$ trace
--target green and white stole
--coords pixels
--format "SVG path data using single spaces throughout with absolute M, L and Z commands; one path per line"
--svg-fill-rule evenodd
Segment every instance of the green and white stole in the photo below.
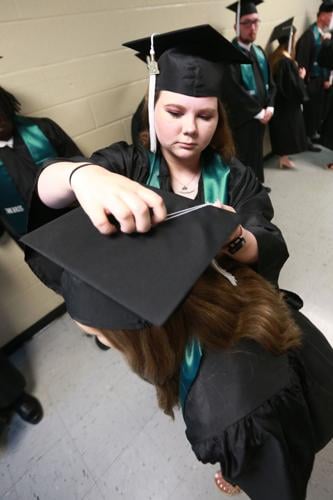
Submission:
M 204 198 L 206 203 L 213 203 L 218 200 L 225 204 L 228 203 L 228 182 L 230 171 L 229 166 L 225 164 L 217 153 L 208 155 L 203 153 L 201 167 L 204 192 Z M 202 356 L 202 349 L 200 343 L 197 338 L 192 338 L 187 344 L 180 372 L 180 384 L 179 389 L 180 401 L 183 408 L 186 398 L 199 370 Z M 150 170 L 146 185 L 160 189 L 160 183 L 159 178 L 161 158 L 158 154 L 149 153 L 149 158 Z
M 240 64 L 242 79 L 245 87 L 248 91 L 249 95 L 253 96 L 257 96 L 257 87 L 255 79 L 255 76 L 252 64 Z M 269 90 L 269 77 L 268 64 L 265 56 L 263 52 L 260 48 L 253 44 L 252 45 L 256 59 L 257 59 L 261 73 L 263 77 L 266 94 Z M 237 40 L 234 40 L 233 43 L 240 51 L 243 48 L 238 44 Z
M 311 26 L 315 42 L 315 57 L 313 65 L 310 71 L 310 77 L 312 78 L 316 78 L 323 77 L 324 79 L 325 80 L 329 78 L 329 70 L 326 69 L 319 66 L 318 61 L 317 61 L 322 42 L 321 34 L 320 33 L 317 25 L 316 23 Z
M 25 203 L 17 189 L 3 162 L 0 160 L 0 214 L 19 237 L 26 233 L 27 225 L 27 208 Z M 48 139 L 38 126 L 24 117 L 18 116 L 14 117 L 15 128 L 28 149 L 36 168 L 40 168 L 46 159 L 55 158 L 57 154 L 54 148 Z

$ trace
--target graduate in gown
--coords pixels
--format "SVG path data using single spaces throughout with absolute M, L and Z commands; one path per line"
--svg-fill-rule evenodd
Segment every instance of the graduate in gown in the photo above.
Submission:
M 318 64 L 318 55 L 323 41 L 330 38 L 331 34 L 327 30 L 330 25 L 333 9 L 333 0 L 324 0 L 320 6 L 317 15 L 317 21 L 310 26 L 302 35 L 297 42 L 296 47 L 296 60 L 300 67 L 304 67 L 306 71 L 305 84 L 306 82 L 309 99 L 304 105 L 304 114 L 307 136 L 308 136 L 309 150 L 314 151 L 321 151 L 313 146 L 312 139 L 316 139 L 320 130 L 325 111 L 325 104 L 327 96 L 327 91 L 331 85 L 329 79 L 329 71 Z
M 26 211 L 30 193 L 39 169 L 45 160 L 59 156 L 70 157 L 82 154 L 70 137 L 54 122 L 47 118 L 32 118 L 23 116 L 19 114 L 21 106 L 17 98 L 0 86 L 0 217 L 7 230 L 16 241 L 26 232 L 27 216 Z
M 82 154 L 67 134 L 55 123 L 51 120 L 46 118 L 29 118 L 18 114 L 21 106 L 15 96 L 0 86 L 0 224 L 12 237 L 20 245 L 19 238 L 27 231 L 27 207 L 30 195 L 39 169 L 44 161 L 59 155 L 69 157 Z M 25 392 L 25 380 L 23 376 L 9 360 L 0 352 L 0 413 L 6 415 L 14 410 L 26 421 L 32 423 L 39 422 L 43 414 L 41 405 L 36 398 Z
M 279 45 L 269 58 L 270 66 L 277 90 L 275 101 L 275 112 L 269 124 L 272 152 L 279 156 L 279 164 L 280 168 L 291 168 L 295 166 L 293 162 L 288 158 L 288 154 L 295 154 L 307 150 L 307 141 L 304 120 L 301 106 L 307 98 L 304 80 L 306 70 L 297 66 L 292 56 L 294 49 L 294 41 L 296 30 L 293 26 L 293 17 L 277 26 L 274 30 L 270 39 L 270 43 L 278 39 Z
M 251 171 L 233 158 L 231 137 L 220 100 L 222 61 L 245 63 L 244 56 L 210 26 L 204 25 L 153 37 L 154 48 L 149 63 L 151 92 L 148 104 L 150 149 L 119 143 L 97 152 L 89 159 L 51 163 L 40 173 L 30 208 L 30 228 L 35 230 L 24 238 L 27 262 L 41 279 L 64 296 L 69 314 L 88 332 L 123 351 L 140 376 L 155 384 L 161 408 L 170 414 L 181 399 L 189 439 L 198 458 L 204 462 L 220 463 L 225 480 L 219 472 L 216 483 L 221 490 L 233 491 L 230 481 L 237 484 L 255 500 L 304 500 L 314 455 L 332 436 L 332 417 L 325 407 L 332 398 L 331 386 L 332 354 L 326 341 L 304 317 L 297 315 L 302 331 L 314 338 L 310 360 L 305 367 L 295 353 L 301 334 L 291 319 L 284 300 L 266 280 L 275 284 L 288 253 L 281 233 L 272 223 L 272 207 L 267 194 Z M 145 58 L 152 44 L 149 37 L 125 44 Z M 192 287 L 212 261 L 214 266 L 204 276 L 203 286 Z M 301 301 L 287 293 L 286 298 L 296 311 Z M 272 477 L 277 478 L 277 496 L 271 489 Z M 225 262 L 213 260 L 220 251 L 227 258 Z M 72 209 L 76 200 L 84 208 Z
M 235 25 L 237 36 L 233 43 L 240 50 L 251 60 L 252 65 L 231 65 L 225 70 L 222 88 L 222 99 L 226 107 L 236 146 L 237 157 L 246 165 L 251 167 L 260 182 L 264 183 L 263 158 L 263 142 L 265 127 L 272 117 L 274 110 L 275 87 L 271 77 L 269 66 L 263 50 L 254 43 L 256 39 L 260 21 L 256 6 L 263 2 L 260 0 L 252 1 L 242 0 L 227 7 L 236 13 L 236 21 Z

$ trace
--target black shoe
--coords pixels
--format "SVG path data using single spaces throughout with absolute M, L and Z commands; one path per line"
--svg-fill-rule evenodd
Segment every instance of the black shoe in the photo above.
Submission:
M 23 394 L 13 407 L 13 410 L 25 421 L 32 424 L 37 424 L 42 419 L 43 415 L 43 410 L 41 405 L 39 401 L 34 396 L 24 393 Z
M 271 192 L 271 188 L 262 184 L 263 189 L 265 189 L 267 193 L 270 193 Z
M 110 347 L 104 344 L 99 340 L 97 336 L 95 336 L 95 342 L 96 344 L 100 349 L 105 351 L 110 349 Z

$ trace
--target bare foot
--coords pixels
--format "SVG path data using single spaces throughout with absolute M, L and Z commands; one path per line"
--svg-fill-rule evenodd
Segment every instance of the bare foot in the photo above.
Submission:
M 221 471 L 217 471 L 214 477 L 214 479 L 216 484 L 220 491 L 230 496 L 234 496 L 240 494 L 241 490 L 238 486 L 234 486 L 227 482 L 223 477 Z
M 327 169 L 332 170 L 333 170 L 333 163 L 328 163 L 326 166 Z

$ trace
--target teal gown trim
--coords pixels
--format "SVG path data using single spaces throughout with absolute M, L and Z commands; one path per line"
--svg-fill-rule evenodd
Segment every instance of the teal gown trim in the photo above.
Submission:
M 21 236 L 26 233 L 27 227 L 27 210 L 26 204 L 19 193 L 3 162 L 0 159 L 0 213 L 17 235 Z M 49 140 L 38 126 L 24 117 L 15 116 L 14 120 L 16 130 L 27 147 L 29 152 L 36 167 L 40 168 L 45 161 L 51 158 L 54 158 L 58 155 Z
M 202 154 L 202 160 L 201 167 L 204 191 L 204 198 L 206 203 L 213 203 L 218 200 L 225 204 L 228 204 L 228 183 L 230 172 L 229 166 L 225 164 L 217 153 L 212 154 L 211 151 Z M 199 340 L 194 337 L 188 343 L 185 349 L 184 357 L 180 371 L 179 394 L 181 404 L 183 409 L 188 394 L 200 368 L 202 353 L 202 349 Z M 146 185 L 157 188 L 160 188 L 159 174 L 160 170 L 160 156 L 149 152 L 149 158 L 150 170 Z
M 257 95 L 257 87 L 255 79 L 255 76 L 252 64 L 240 64 L 242 78 L 244 85 L 248 91 L 251 96 Z M 252 46 L 262 74 L 264 82 L 266 93 L 269 89 L 269 77 L 268 64 L 266 59 L 261 49 L 253 44 Z M 241 49 L 241 47 L 236 40 L 232 43 L 239 49 Z

